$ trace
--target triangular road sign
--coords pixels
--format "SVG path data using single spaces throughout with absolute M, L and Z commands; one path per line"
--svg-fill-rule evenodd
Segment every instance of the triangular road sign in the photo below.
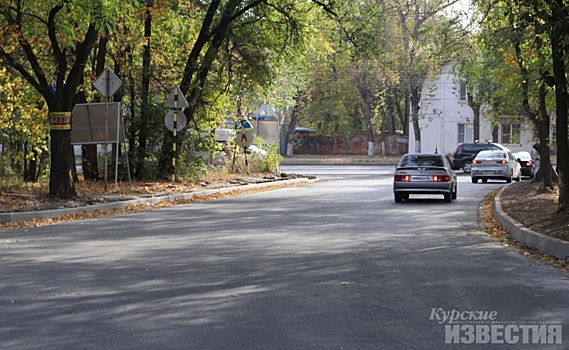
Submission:
M 178 85 L 175 85 L 171 92 L 171 93 L 168 98 L 164 105 L 165 108 L 186 108 L 190 106 L 188 104 Z
M 243 116 L 241 116 L 235 123 L 234 128 L 237 132 L 241 132 L 254 129 L 253 128 L 253 126 L 247 118 Z

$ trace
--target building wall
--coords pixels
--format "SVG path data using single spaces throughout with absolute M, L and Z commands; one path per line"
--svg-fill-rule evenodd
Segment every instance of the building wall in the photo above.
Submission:
M 474 116 L 472 110 L 465 101 L 460 100 L 460 83 L 451 73 L 451 61 L 442 65 L 440 74 L 436 80 L 426 82 L 422 95 L 419 125 L 421 129 L 421 152 L 437 152 L 445 154 L 453 153 L 459 142 L 458 134 L 459 124 L 472 125 Z M 513 151 L 525 150 L 532 151 L 533 139 L 531 129 L 527 123 L 514 120 L 521 125 L 520 142 L 516 144 L 503 143 L 501 135 L 501 125 L 498 126 L 498 139 L 493 138 L 491 122 L 484 117 L 484 112 L 482 108 L 480 120 L 480 135 L 479 142 L 486 142 L 490 141 L 502 143 Z M 410 120 L 409 151 L 415 151 L 415 137 L 412 123 Z M 464 142 L 475 142 L 471 133 Z

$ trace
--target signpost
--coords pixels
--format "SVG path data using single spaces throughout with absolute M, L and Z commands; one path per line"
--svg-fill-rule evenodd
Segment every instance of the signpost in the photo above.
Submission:
M 76 145 L 99 144 L 104 143 L 106 138 L 108 137 L 107 142 L 116 144 L 117 150 L 121 143 L 125 143 L 126 148 L 126 138 L 120 102 L 109 102 L 108 104 L 102 103 L 94 103 L 76 104 L 72 110 L 73 120 L 73 127 L 71 130 L 71 144 Z M 126 163 L 129 185 L 132 186 L 128 156 L 128 151 L 125 150 Z M 118 166 L 118 151 L 114 160 Z M 107 120 L 109 133 L 107 137 L 106 133 L 107 126 Z M 119 177 L 115 177 L 116 183 Z
M 105 141 L 104 145 L 105 153 L 105 190 L 107 190 L 107 168 L 108 134 L 108 106 L 109 98 L 113 96 L 114 94 L 122 84 L 122 82 L 108 66 L 97 78 L 94 82 L 93 85 L 105 99 L 105 107 L 106 111 L 105 120 Z M 115 170 L 115 190 L 117 190 L 118 174 L 118 162 L 117 160 Z M 119 127 L 118 122 L 119 118 L 117 118 L 117 141 L 119 138 Z M 116 149 L 116 157 L 118 160 L 118 146 Z
M 248 160 L 247 155 L 247 151 L 248 147 L 252 145 L 253 139 L 253 132 L 252 134 L 253 127 L 249 120 L 244 116 L 240 115 L 235 123 L 234 127 L 236 132 L 237 132 L 237 136 L 236 140 L 238 144 L 240 144 L 243 148 L 244 153 L 245 157 L 245 163 L 247 171 L 247 175 L 249 173 Z
M 165 123 L 168 129 L 173 132 L 174 139 L 172 149 L 172 184 L 176 183 L 175 182 L 175 176 L 177 152 L 177 132 L 182 130 L 184 128 L 186 121 L 185 114 L 181 120 L 183 122 L 178 125 L 178 116 L 180 108 L 185 108 L 189 107 L 189 106 L 178 85 L 175 85 L 172 90 L 169 96 L 164 105 L 165 108 L 172 108 L 172 110 L 166 115 L 165 119 Z M 169 127 L 171 118 L 171 128 Z

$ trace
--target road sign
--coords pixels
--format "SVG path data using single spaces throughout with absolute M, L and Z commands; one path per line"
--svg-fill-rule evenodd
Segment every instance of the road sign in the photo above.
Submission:
M 250 122 L 246 117 L 242 116 L 235 122 L 235 126 L 234 127 L 237 132 L 242 132 L 253 129 L 253 125 Z
M 189 105 L 186 100 L 180 89 L 177 85 L 175 85 L 171 92 L 171 93 L 168 98 L 164 105 L 165 108 L 185 108 L 189 107 Z
M 236 140 L 238 144 L 245 148 L 247 148 L 253 144 L 254 135 L 252 131 L 248 130 L 249 131 L 241 132 L 236 136 Z
M 177 117 L 176 130 L 179 131 L 183 130 L 186 124 L 187 120 L 186 116 L 182 113 L 179 110 L 177 113 Z M 174 122 L 173 124 L 175 110 L 171 110 L 165 117 L 165 118 L 164 122 L 168 130 L 173 131 L 174 129 Z
M 122 82 L 108 66 L 99 76 L 92 85 L 104 96 L 102 97 L 108 98 L 114 95 L 114 94 L 122 84 Z

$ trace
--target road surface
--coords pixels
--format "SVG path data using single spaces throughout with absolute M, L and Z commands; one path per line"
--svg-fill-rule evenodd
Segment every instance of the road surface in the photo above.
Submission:
M 290 188 L 144 212 L 21 230 L 3 231 L 0 258 L 0 349 L 429 349 L 503 349 L 514 343 L 516 349 L 569 349 L 569 279 L 567 274 L 535 262 L 489 239 L 480 229 L 477 210 L 484 195 L 505 183 L 471 184 L 468 176 L 460 175 L 458 200 L 444 204 L 442 197 L 426 196 L 395 204 L 391 190 L 392 166 L 283 166 L 283 172 L 317 175 L 324 180 L 306 187 Z

